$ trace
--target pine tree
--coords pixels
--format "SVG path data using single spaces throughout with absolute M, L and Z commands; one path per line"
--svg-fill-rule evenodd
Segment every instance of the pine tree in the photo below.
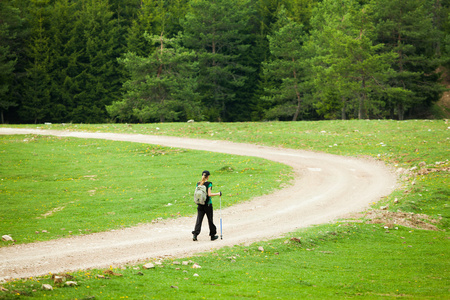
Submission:
M 179 37 L 168 39 L 162 34 L 158 36 L 145 35 L 155 50 L 147 57 L 141 57 L 129 51 L 123 59 L 118 60 L 123 64 L 130 75 L 130 79 L 123 85 L 126 92 L 122 101 L 117 101 L 107 107 L 111 116 L 123 120 L 135 119 L 140 122 L 157 121 L 161 122 L 178 120 L 184 118 L 200 119 L 199 106 L 197 102 L 198 96 L 195 92 L 196 87 L 195 74 L 195 63 L 192 62 L 194 53 L 185 49 L 179 45 Z
M 275 104 L 267 113 L 267 117 L 270 119 L 276 118 L 291 117 L 293 121 L 296 121 L 301 111 L 304 110 L 308 82 L 307 77 L 307 58 L 303 46 L 306 36 L 303 30 L 303 26 L 296 23 L 287 17 L 285 8 L 280 10 L 277 24 L 278 30 L 268 37 L 271 53 L 275 59 L 264 64 L 265 74 L 278 84 L 274 87 L 269 87 L 265 89 L 270 95 L 267 99 Z
M 20 10 L 12 5 L 14 1 L 6 0 L 1 2 L 0 3 L 0 28 L 0 119 L 1 123 L 5 122 L 4 112 L 10 108 L 18 105 L 17 100 L 13 97 L 11 89 L 15 74 L 14 76 L 15 67 L 17 62 L 18 56 L 15 52 L 15 48 L 17 47 L 17 32 L 24 20 L 20 16 Z
M 241 62 L 241 55 L 247 51 L 249 46 L 247 42 L 248 37 L 247 31 L 251 7 L 248 1 L 228 0 L 196 0 L 191 3 L 191 10 L 182 23 L 184 30 L 184 37 L 183 42 L 187 47 L 196 51 L 199 64 L 199 74 L 198 79 L 199 91 L 202 96 L 202 104 L 207 120 L 227 120 L 231 117 L 228 109 L 236 100 L 236 90 L 244 86 L 248 75 L 254 70 Z
M 403 119 L 406 111 L 421 110 L 429 106 L 434 102 L 438 100 L 443 89 L 438 82 L 440 75 L 435 72 L 441 62 L 434 57 L 435 53 L 434 48 L 440 36 L 439 32 L 433 24 L 432 2 L 428 0 L 411 0 L 407 1 L 395 0 L 375 0 L 370 3 L 375 13 L 377 26 L 378 40 L 385 45 L 384 52 L 395 52 L 398 58 L 393 62 L 392 66 L 395 71 L 389 79 L 389 84 L 393 87 L 411 91 L 408 96 L 395 93 L 387 97 L 391 118 L 396 113 L 399 119 Z
M 315 56 L 313 61 L 314 69 L 317 74 L 315 82 L 316 90 L 316 98 L 320 99 L 317 105 L 320 111 L 325 114 L 330 109 L 334 109 L 336 114 L 340 109 L 342 119 L 346 118 L 351 108 L 359 119 L 367 118 L 371 114 L 379 114 L 383 103 L 377 100 L 387 93 L 408 94 L 404 89 L 390 89 L 386 83 L 386 75 L 390 73 L 390 64 L 396 56 L 393 52 L 379 53 L 383 45 L 374 43 L 374 28 L 367 7 L 361 6 L 354 0 L 347 0 L 340 3 L 329 0 L 325 0 L 318 8 L 313 19 L 313 32 L 310 46 Z
M 67 84 L 69 87 L 73 105 L 69 116 L 71 121 L 78 122 L 85 122 L 89 123 L 106 121 L 108 117 L 106 110 L 106 106 L 119 98 L 122 78 L 122 74 L 117 62 L 121 49 L 117 47 L 119 37 L 120 39 L 118 22 L 113 17 L 114 13 L 109 10 L 109 6 L 107 1 L 89 0 L 83 3 L 77 15 L 77 19 L 72 30 L 76 55 L 71 63 L 73 67 L 74 75 L 69 77 Z
M 188 0 L 176 0 L 172 1 L 156 0 L 142 0 L 136 17 L 132 20 L 132 24 L 129 28 L 127 36 L 127 52 L 133 52 L 140 56 L 146 56 L 152 51 L 150 43 L 144 36 L 145 33 L 152 35 L 157 35 L 163 32 L 166 37 L 172 37 L 182 30 L 180 23 L 180 19 L 184 16 L 187 10 Z
M 52 62 L 49 74 L 51 78 L 51 97 L 52 107 L 49 113 L 49 117 L 52 122 L 67 122 L 72 120 L 71 113 L 75 106 L 73 98 L 74 96 L 71 91 L 71 84 L 73 79 L 78 73 L 77 62 L 80 51 L 76 42 L 76 37 L 73 30 L 76 20 L 78 6 L 69 0 L 61 0 L 53 4 L 51 15 L 51 21 L 49 29 L 49 36 L 51 36 L 51 52 Z
M 49 0 L 40 1 L 38 0 L 31 0 L 31 5 L 29 8 L 31 18 L 30 23 L 31 29 L 30 40 L 28 46 L 28 53 L 29 61 L 27 69 L 27 77 L 24 81 L 23 96 L 19 113 L 22 119 L 26 122 L 31 122 L 36 123 L 46 118 L 48 114 L 48 110 L 51 105 L 50 96 L 50 92 L 51 78 L 49 74 L 51 67 L 51 57 L 50 38 L 48 29 L 50 20 L 49 15 Z

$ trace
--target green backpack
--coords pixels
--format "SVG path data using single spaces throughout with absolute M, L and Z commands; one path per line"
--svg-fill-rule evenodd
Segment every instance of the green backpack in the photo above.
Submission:
M 194 193 L 194 202 L 198 205 L 205 205 L 207 197 L 207 189 L 205 185 L 198 185 L 195 190 Z

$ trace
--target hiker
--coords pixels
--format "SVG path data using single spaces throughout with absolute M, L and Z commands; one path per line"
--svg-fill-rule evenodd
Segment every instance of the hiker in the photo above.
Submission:
M 209 228 L 209 234 L 212 241 L 218 239 L 218 235 L 216 235 L 217 231 L 216 227 L 213 221 L 213 207 L 211 197 L 214 196 L 221 196 L 222 194 L 221 192 L 217 193 L 212 193 L 212 182 L 207 181 L 209 180 L 210 172 L 206 170 L 202 172 L 202 179 L 197 184 L 197 186 L 202 185 L 206 186 L 207 191 L 207 195 L 206 200 L 204 205 L 200 204 L 197 205 L 197 218 L 194 231 L 192 231 L 193 237 L 193 241 L 197 241 L 197 237 L 200 233 L 203 219 L 205 214 L 206 214 L 208 220 Z

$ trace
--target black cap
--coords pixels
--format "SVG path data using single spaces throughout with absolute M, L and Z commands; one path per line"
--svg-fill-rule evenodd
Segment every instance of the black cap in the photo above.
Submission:
M 206 170 L 202 172 L 202 176 L 205 175 L 205 176 L 209 176 L 210 174 L 210 172 Z

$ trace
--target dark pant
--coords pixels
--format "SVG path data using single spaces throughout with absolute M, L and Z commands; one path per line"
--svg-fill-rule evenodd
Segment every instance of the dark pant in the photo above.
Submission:
M 206 214 L 208 220 L 209 228 L 210 232 L 209 233 L 210 236 L 215 236 L 217 232 L 216 226 L 214 225 L 213 220 L 213 208 L 212 204 L 210 205 L 199 205 L 197 206 L 197 210 L 198 214 L 197 215 L 197 220 L 195 226 L 195 230 L 191 232 L 193 233 L 191 234 L 198 235 L 199 235 L 201 231 L 202 222 L 205 214 Z

